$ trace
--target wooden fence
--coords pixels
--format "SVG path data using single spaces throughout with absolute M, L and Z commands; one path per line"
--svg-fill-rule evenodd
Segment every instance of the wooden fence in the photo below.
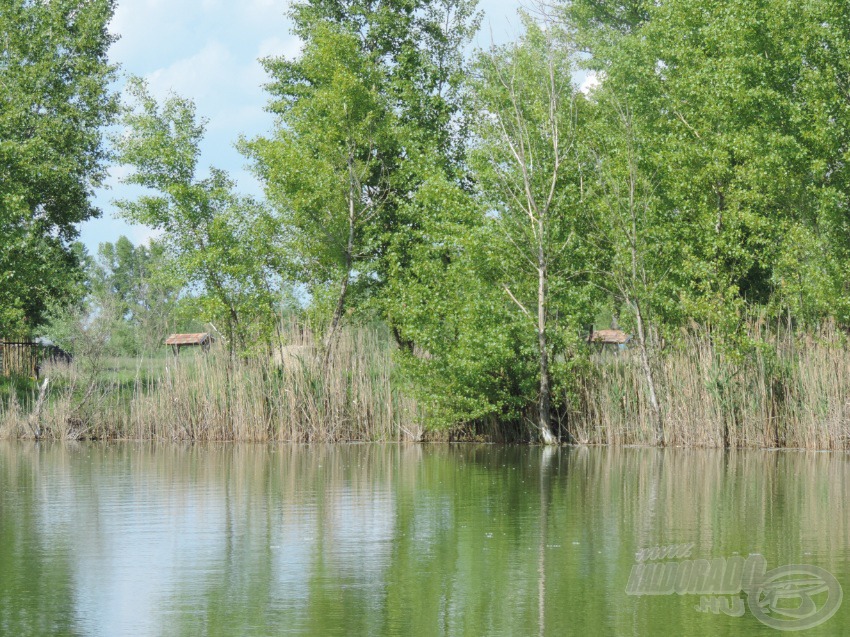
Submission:
M 0 374 L 7 377 L 14 375 L 38 378 L 41 366 L 47 361 L 70 362 L 71 356 L 58 347 L 34 342 L 18 342 L 0 341 Z

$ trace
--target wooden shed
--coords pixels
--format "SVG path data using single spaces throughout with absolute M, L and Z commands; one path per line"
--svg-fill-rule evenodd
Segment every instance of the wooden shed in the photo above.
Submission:
M 199 347 L 206 353 L 214 339 L 210 333 L 190 333 L 188 334 L 172 334 L 165 340 L 165 345 L 171 347 L 175 355 L 179 355 L 181 348 L 186 347 Z
M 630 335 L 619 329 L 609 329 L 595 330 L 591 329 L 588 339 L 588 343 L 594 344 L 603 347 L 615 347 L 618 349 L 624 349 L 631 339 Z

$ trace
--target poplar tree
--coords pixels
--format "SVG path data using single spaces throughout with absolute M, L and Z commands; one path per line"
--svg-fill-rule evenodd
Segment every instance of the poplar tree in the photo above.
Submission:
M 106 30 L 114 9 L 113 0 L 53 0 L 47 3 L 28 0 L 1 0 L 0 5 L 0 337 L 27 336 L 44 320 L 49 301 L 68 299 L 81 291 L 81 251 L 73 245 L 82 222 L 101 213 L 92 203 L 93 189 L 103 181 L 107 156 L 102 131 L 116 113 L 116 100 L 109 88 L 115 69 L 107 62 L 107 51 L 114 38 Z
M 352 2 L 309 0 L 295 4 L 290 12 L 295 32 L 306 44 L 297 59 L 274 58 L 264 61 L 270 76 L 271 111 L 278 117 L 273 133 L 242 144 L 264 183 L 268 198 L 290 232 L 290 252 L 296 257 L 298 278 L 306 284 L 317 304 L 326 307 L 325 353 L 329 353 L 341 319 L 354 309 L 370 307 L 389 323 L 400 344 L 410 349 L 413 344 L 401 336 L 384 293 L 397 264 L 409 268 L 413 247 L 422 240 L 420 210 L 411 204 L 416 192 L 436 171 L 449 180 L 459 181 L 468 127 L 462 110 L 463 49 L 478 24 L 471 0 L 359 0 Z

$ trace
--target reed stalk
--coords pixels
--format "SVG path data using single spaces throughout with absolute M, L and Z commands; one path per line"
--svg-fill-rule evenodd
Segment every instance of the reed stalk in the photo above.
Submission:
M 138 362 L 130 379 L 107 373 L 94 380 L 76 366 L 55 366 L 44 371 L 51 379 L 48 400 L 43 397 L 36 415 L 40 439 L 119 439 L 189 441 L 311 442 L 467 439 L 507 440 L 497 423 L 484 426 L 461 424 L 451 431 L 428 432 L 423 407 L 401 389 L 391 339 L 381 330 L 349 327 L 340 331 L 332 356 L 324 360 L 321 344 L 310 331 L 293 324 L 284 329 L 285 346 L 232 359 L 224 346 L 205 354 L 185 349 L 181 356 Z M 673 345 L 667 345 L 657 360 L 658 401 L 663 416 L 665 442 L 668 446 L 755 448 L 850 449 L 850 348 L 843 333 L 831 327 L 804 334 L 768 333 L 755 322 L 747 328 L 759 337 L 748 353 L 723 353 L 706 333 L 687 332 Z M 637 352 L 594 353 L 589 371 L 573 385 L 569 413 L 562 414 L 579 444 L 654 445 L 658 439 L 651 397 Z M 32 417 L 38 398 L 22 402 L 13 390 L 0 404 L 0 437 L 33 437 Z

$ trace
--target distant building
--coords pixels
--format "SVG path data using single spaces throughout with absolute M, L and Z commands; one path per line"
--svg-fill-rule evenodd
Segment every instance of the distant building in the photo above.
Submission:
M 609 329 L 595 330 L 591 328 L 588 339 L 588 343 L 596 345 L 601 348 L 615 348 L 621 350 L 626 349 L 627 344 L 631 341 L 631 336 L 623 331 L 618 329 Z
M 175 355 L 179 355 L 180 349 L 184 347 L 200 347 L 205 352 L 209 351 L 210 346 L 213 341 L 213 336 L 209 333 L 192 333 L 190 334 L 173 334 L 168 337 L 165 342 L 165 346 L 170 346 Z

